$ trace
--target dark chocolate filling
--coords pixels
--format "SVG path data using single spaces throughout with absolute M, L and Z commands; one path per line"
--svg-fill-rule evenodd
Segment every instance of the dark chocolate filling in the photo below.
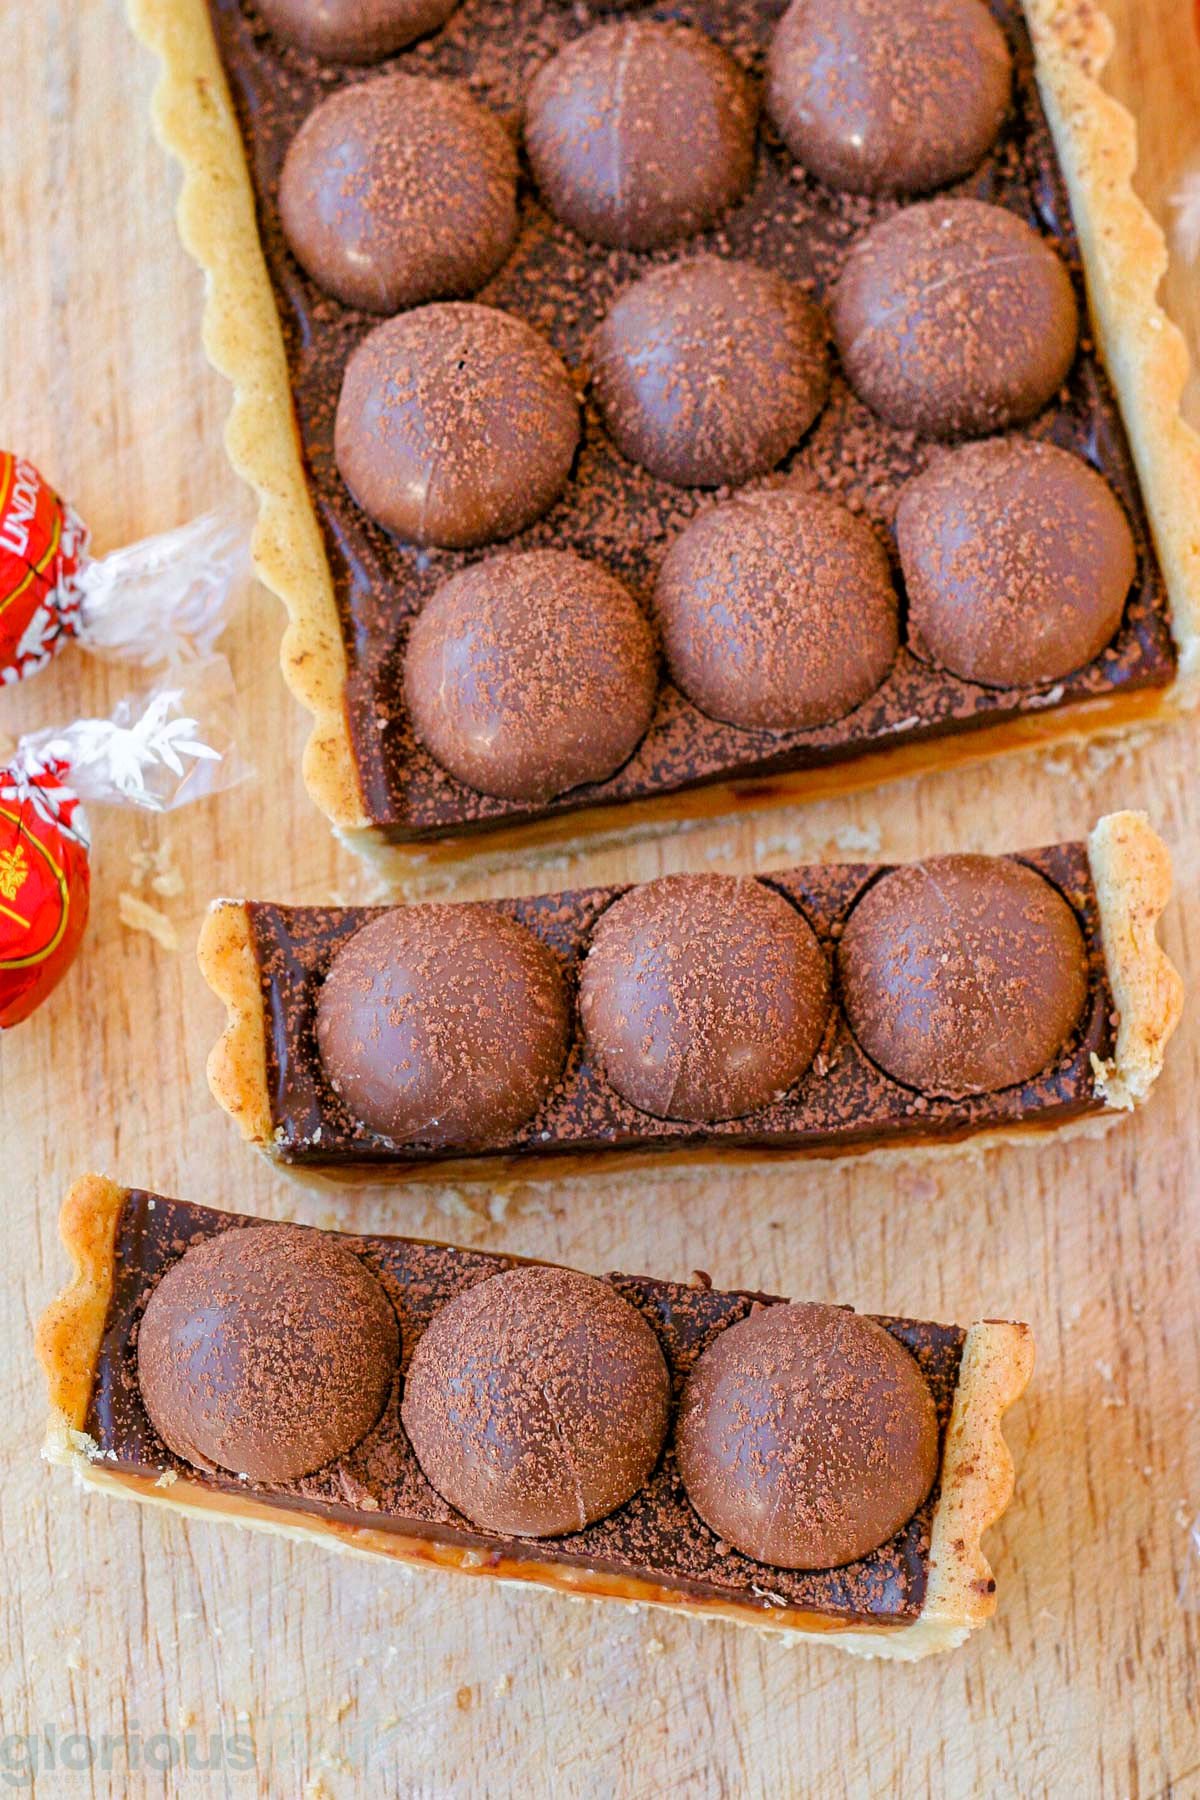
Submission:
M 880 690 L 848 717 L 824 728 L 775 736 L 709 721 L 665 680 L 650 733 L 622 771 L 541 807 L 480 796 L 440 769 L 413 737 L 402 697 L 401 670 L 408 622 L 440 581 L 472 557 L 403 547 L 370 521 L 350 499 L 333 461 L 333 420 L 343 367 L 352 348 L 377 321 L 326 298 L 303 275 L 283 245 L 275 202 L 280 166 L 290 139 L 315 102 L 344 81 L 371 77 L 286 50 L 270 36 L 247 0 L 208 0 L 252 170 L 266 257 L 281 314 L 305 460 L 331 566 L 348 657 L 347 719 L 368 817 L 396 839 L 458 832 L 701 785 L 836 763 L 870 751 L 983 726 L 1071 701 L 1169 683 L 1175 670 L 1166 595 L 1118 410 L 1093 346 L 1083 342 L 1064 395 L 1028 429 L 1082 455 L 1105 475 L 1130 515 L 1139 563 L 1121 630 L 1093 664 L 1049 688 L 990 691 L 924 665 L 904 646 Z M 764 126 L 752 191 L 719 228 L 652 256 L 585 245 L 551 220 L 523 180 L 520 235 L 511 257 L 479 298 L 524 318 L 551 340 L 574 370 L 585 370 L 588 338 L 619 290 L 649 266 L 702 250 L 752 257 L 824 295 L 860 231 L 896 204 L 834 193 L 804 174 Z M 590 407 L 577 469 L 561 502 L 508 546 L 561 545 L 595 557 L 647 601 L 659 562 L 673 536 L 712 496 L 669 488 L 618 455 Z M 465 0 L 444 30 L 386 65 L 465 79 L 484 102 L 515 119 L 532 74 L 562 43 L 612 13 L 555 0 Z M 1071 264 L 1081 305 L 1085 294 L 1067 198 L 1036 87 L 1030 43 L 1018 0 L 991 0 L 1015 56 L 1014 104 L 996 147 L 975 175 L 949 190 L 1006 205 L 1057 242 Z M 899 487 L 925 464 L 927 445 L 876 420 L 838 375 L 828 407 L 784 468 L 861 508 L 890 535 Z M 638 10 L 699 25 L 758 75 L 781 0 L 690 0 Z
M 828 1571 L 791 1572 L 757 1563 L 721 1542 L 691 1509 L 669 1443 L 651 1480 L 621 1509 L 576 1535 L 550 1540 L 511 1539 L 474 1528 L 443 1501 L 425 1481 L 399 1421 L 397 1389 L 377 1425 L 353 1451 L 309 1477 L 268 1486 L 201 1472 L 171 1455 L 156 1436 L 142 1405 L 136 1374 L 137 1329 L 147 1301 L 163 1271 L 191 1245 L 230 1227 L 260 1222 L 132 1190 L 122 1209 L 115 1238 L 115 1280 L 85 1426 L 109 1467 L 150 1478 L 169 1468 L 210 1489 L 325 1518 L 472 1548 L 488 1557 L 560 1563 L 653 1582 L 700 1599 L 730 1600 L 771 1613 L 787 1605 L 850 1621 L 904 1623 L 918 1616 L 925 1596 L 931 1524 L 938 1488 L 892 1540 L 851 1566 Z M 397 1237 L 343 1236 L 382 1282 L 397 1311 L 403 1338 L 403 1367 L 435 1310 L 449 1298 L 517 1259 Z M 720 1330 L 746 1316 L 753 1302 L 775 1297 L 712 1290 L 701 1277 L 692 1285 L 614 1274 L 611 1282 L 656 1331 L 671 1375 L 675 1401 L 695 1360 Z M 942 1440 L 949 1420 L 965 1334 L 959 1327 L 881 1317 L 880 1322 L 914 1355 L 934 1395 Z
M 1098 1107 L 1090 1058 L 1111 1053 L 1112 999 L 1106 976 L 1096 900 L 1082 844 L 1035 851 L 1021 858 L 1055 884 L 1075 910 L 1089 955 L 1089 994 L 1079 1028 L 1054 1065 L 1030 1083 L 962 1101 L 927 1099 L 887 1077 L 859 1048 L 835 999 L 826 1039 L 811 1068 L 782 1099 L 746 1118 L 710 1125 L 664 1121 L 641 1112 L 620 1098 L 589 1059 L 577 1024 L 563 1077 L 533 1118 L 513 1136 L 486 1147 L 486 1152 L 528 1157 L 622 1149 L 678 1150 L 702 1146 L 751 1150 L 846 1149 L 907 1137 L 957 1138 L 979 1130 L 1024 1121 L 1051 1126 Z M 309 1165 L 435 1163 L 464 1153 L 394 1144 L 373 1134 L 350 1113 L 326 1079 L 315 1041 L 314 1020 L 318 988 L 338 947 L 381 908 L 289 907 L 251 901 L 247 906 L 264 1001 L 268 1084 L 274 1133 L 269 1149 L 281 1161 Z M 539 936 L 561 959 L 572 992 L 597 917 L 623 889 L 611 886 L 493 903 Z M 885 866 L 829 864 L 772 873 L 763 880 L 800 906 L 833 966 L 833 947 L 854 900 Z

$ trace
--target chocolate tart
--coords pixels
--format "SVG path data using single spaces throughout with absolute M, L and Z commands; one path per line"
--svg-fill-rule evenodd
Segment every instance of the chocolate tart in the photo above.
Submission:
M 198 952 L 202 972 L 227 1009 L 227 1026 L 208 1059 L 209 1087 L 250 1143 L 291 1172 L 358 1181 L 400 1172 L 471 1178 L 544 1175 L 566 1166 L 620 1167 L 662 1156 L 708 1160 L 725 1156 L 834 1155 L 934 1148 L 969 1138 L 980 1144 L 1067 1127 L 1098 1129 L 1147 1099 L 1183 1004 L 1180 978 L 1156 941 L 1156 925 L 1172 891 L 1169 853 L 1140 813 L 1123 812 L 1102 817 L 1087 841 L 1027 853 L 1018 858 L 1064 896 L 1079 926 L 1087 967 L 1086 998 L 1075 1029 L 1048 1068 L 1023 1083 L 961 1099 L 932 1098 L 891 1079 L 864 1054 L 848 1025 L 836 988 L 823 1041 L 809 1069 L 785 1094 L 749 1116 L 704 1125 L 654 1117 L 623 1100 L 590 1057 L 576 1017 L 564 1071 L 526 1125 L 467 1153 L 444 1146 L 399 1144 L 369 1131 L 338 1096 L 324 1071 L 315 1036 L 316 995 L 334 954 L 360 928 L 389 909 L 280 906 L 228 900 L 215 902 L 202 929 Z M 761 878 L 806 917 L 828 961 L 854 902 L 884 873 L 885 865 L 828 865 L 773 872 Z M 606 887 L 495 903 L 554 952 L 572 989 L 596 922 L 624 890 Z
M 996 1583 L 981 1548 L 981 1537 L 1006 1508 L 1013 1489 L 1013 1466 L 1001 1433 L 1001 1416 L 1025 1389 L 1033 1364 L 1033 1338 L 1024 1324 L 982 1320 L 966 1329 L 888 1317 L 877 1320 L 915 1359 L 937 1410 L 939 1449 L 935 1486 L 914 1515 L 889 1541 L 845 1568 L 799 1572 L 758 1563 L 719 1540 L 692 1509 L 677 1471 L 670 1438 L 649 1480 L 621 1508 L 579 1532 L 551 1539 L 510 1538 L 469 1524 L 425 1480 L 398 1416 L 398 1380 L 377 1424 L 353 1449 L 305 1478 L 266 1484 L 196 1468 L 168 1451 L 151 1426 L 137 1384 L 136 1340 L 142 1312 L 161 1275 L 185 1250 L 224 1231 L 264 1223 L 120 1186 L 99 1176 L 85 1176 L 66 1195 L 59 1228 L 75 1269 L 72 1280 L 40 1320 L 37 1350 L 48 1380 L 50 1411 L 44 1454 L 89 1488 L 382 1559 L 536 1586 L 576 1597 L 607 1598 L 743 1623 L 784 1636 L 829 1641 L 852 1653 L 908 1660 L 958 1646 L 994 1612 Z M 404 1370 L 429 1320 L 448 1299 L 521 1259 L 405 1238 L 326 1234 L 353 1251 L 382 1284 L 401 1322 Z M 702 1276 L 682 1284 L 614 1274 L 610 1283 L 657 1335 L 676 1397 L 697 1356 L 722 1332 L 771 1296 L 714 1290 Z
M 332 402 L 345 358 L 371 321 L 320 296 L 285 250 L 275 206 L 278 171 L 289 139 L 313 104 L 348 73 L 277 45 L 248 0 L 127 0 L 135 29 L 163 61 L 154 113 L 161 138 L 184 164 L 180 233 L 208 276 L 204 331 L 208 353 L 236 390 L 226 439 L 233 464 L 259 494 L 256 569 L 290 614 L 281 652 L 286 681 L 314 721 L 303 764 L 309 793 L 347 843 L 394 863 L 563 842 L 853 787 L 931 767 L 1176 716 L 1196 696 L 1200 671 L 1200 441 L 1178 411 L 1188 363 L 1182 337 L 1155 299 L 1166 258 L 1163 236 L 1134 192 L 1135 123 L 1099 85 L 1112 31 L 1093 0 L 991 0 L 1014 57 L 1014 98 L 997 145 L 976 172 L 948 191 L 1000 202 L 1061 246 L 1091 318 L 1065 390 L 1027 429 L 1079 452 L 1105 475 L 1133 524 L 1139 567 L 1120 632 L 1095 663 L 1040 689 L 987 690 L 920 662 L 904 644 L 878 693 L 835 724 L 779 736 L 717 724 L 664 680 L 648 737 L 618 773 L 538 806 L 484 797 L 444 773 L 415 741 L 403 704 L 400 652 L 408 618 L 462 558 L 405 549 L 364 518 L 343 488 L 332 458 Z M 551 544 L 593 554 L 644 599 L 664 549 L 704 498 L 694 490 L 668 490 L 616 454 L 593 411 L 585 421 L 585 449 L 562 502 L 510 547 Z M 893 202 L 839 195 L 801 174 L 769 132 L 759 131 L 752 191 L 719 225 L 669 252 L 749 255 L 823 292 L 857 234 Z M 616 291 L 653 264 L 644 254 L 590 250 L 549 219 L 525 182 L 517 248 L 480 297 L 542 328 L 573 369 Z M 518 112 L 534 70 L 563 41 L 610 14 L 541 0 L 465 0 L 440 32 L 383 66 L 463 78 L 502 115 Z M 827 411 L 784 470 L 852 499 L 888 534 L 900 483 L 923 466 L 927 446 L 872 419 L 837 374 Z M 672 11 L 724 43 L 757 74 L 779 9 L 771 0 L 694 0 Z

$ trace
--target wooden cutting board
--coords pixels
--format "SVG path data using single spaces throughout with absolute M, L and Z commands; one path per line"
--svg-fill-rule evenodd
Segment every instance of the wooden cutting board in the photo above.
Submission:
M 244 1150 L 207 1095 L 203 1062 L 220 1020 L 192 957 L 204 903 L 221 891 L 304 901 L 373 897 L 370 876 L 333 842 L 303 794 L 297 766 L 305 725 L 277 677 L 281 611 L 262 591 L 247 591 L 228 641 L 255 778 L 217 801 L 157 824 L 98 814 L 94 918 L 84 955 L 49 1007 L 4 1040 L 1 1334 L 8 1397 L 0 1419 L 0 1786 L 29 1764 L 19 1738 L 42 1738 L 34 1793 L 479 1796 L 484 1794 L 1159 1795 L 1200 1792 L 1200 1563 L 1188 1535 L 1200 1508 L 1200 1005 L 1192 1005 L 1151 1108 L 1101 1141 L 953 1158 L 884 1172 L 850 1164 L 531 1183 L 505 1194 L 424 1187 L 344 1195 L 299 1189 Z M 549 1256 L 593 1270 L 711 1271 L 717 1281 L 962 1321 L 982 1313 L 1030 1318 L 1041 1347 L 1034 1387 L 1010 1420 L 1018 1496 L 989 1543 L 1001 1590 L 996 1623 L 955 1656 L 912 1667 L 868 1665 L 726 1628 L 394 1571 L 89 1498 L 37 1460 L 44 1397 L 30 1348 L 33 1320 L 65 1273 L 54 1218 L 68 1180 L 89 1167 L 204 1201 L 318 1223 L 365 1224 Z M 103 550 L 216 505 L 247 509 L 220 451 L 228 394 L 200 350 L 201 280 L 176 243 L 171 214 L 178 176 L 154 146 L 147 118 L 154 69 L 124 28 L 120 0 L 6 0 L 0 111 L 0 443 L 30 454 L 83 509 Z M 1144 806 L 1174 847 L 1179 891 L 1164 934 L 1190 985 L 1200 969 L 1200 750 L 1194 725 L 1120 748 L 1009 762 L 594 856 L 586 877 L 614 881 L 668 870 L 770 868 L 806 856 L 1008 847 L 1079 835 L 1107 807 Z M 1200 50 L 1182 0 L 1106 0 L 1122 34 L 1110 84 L 1141 115 L 1142 192 L 1163 218 L 1185 163 L 1200 162 Z M 109 710 L 128 679 L 69 650 L 49 675 L 0 701 L 0 731 Z M 188 1735 L 203 1756 L 210 1736 L 239 1740 L 213 1773 L 163 1768 Z M 120 922 L 123 891 L 165 914 L 174 948 Z M 97 1762 L 67 1778 L 45 1750 L 74 1732 L 90 1738 Z M 1200 327 L 1196 272 L 1177 266 L 1166 287 L 1176 317 Z M 514 871 L 509 892 L 564 884 L 583 864 Z

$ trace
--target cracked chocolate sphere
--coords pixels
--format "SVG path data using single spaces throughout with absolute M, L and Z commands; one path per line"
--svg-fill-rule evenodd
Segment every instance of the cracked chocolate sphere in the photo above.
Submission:
M 1056 252 L 1014 212 L 976 200 L 958 198 L 915 203 L 870 228 L 853 246 L 832 296 L 832 320 L 840 356 L 851 386 L 870 408 L 894 426 L 936 437 L 981 435 L 1029 419 L 1052 399 L 1068 375 L 1077 344 L 1078 313 L 1070 276 Z
M 673 543 L 661 566 L 653 600 L 670 672 L 680 689 L 707 715 L 742 727 L 786 731 L 816 727 L 844 716 L 878 688 L 894 660 L 898 642 L 898 604 L 885 549 L 868 523 L 827 498 L 780 489 L 746 494 L 697 517 Z
M 373 1428 L 386 1402 L 399 1358 L 399 1333 L 393 1308 L 378 1280 L 349 1249 L 326 1235 L 285 1224 L 228 1230 L 191 1248 L 169 1267 L 151 1295 L 138 1331 L 138 1381 L 147 1413 L 168 1450 L 202 1470 L 222 1470 L 258 1482 L 286 1482 L 302 1476 L 344 1455 Z
M 941 459 L 903 488 L 895 520 L 908 600 L 909 637 L 914 650 L 963 678 L 996 687 L 1037 685 L 1062 678 L 1093 660 L 1117 632 L 1136 570 L 1136 554 L 1128 520 L 1106 481 L 1082 459 L 1052 444 L 1017 439 L 968 444 Z
M 1011 858 L 964 854 L 944 856 L 894 869 L 872 884 L 850 912 L 839 946 L 838 963 L 844 1007 L 853 1034 L 866 1054 L 895 1080 L 930 1096 L 960 1099 L 1030 1081 L 1052 1063 L 1077 1025 L 1088 994 L 1088 957 L 1076 917 L 1059 891 L 1033 869 Z
M 876 1322 L 839 1308 L 801 1303 L 761 1307 L 720 1333 L 701 1355 L 684 1390 L 676 1429 L 675 1451 L 684 1486 L 698 1514 L 718 1536 L 759 1562 L 790 1569 L 834 1568 L 855 1561 L 887 1542 L 911 1518 L 931 1490 L 939 1465 L 938 1419 L 930 1389 L 910 1352 Z
M 366 64 L 383 58 L 441 27 L 455 10 L 460 0 L 256 0 L 264 21 L 279 38 L 321 58 Z
M 695 233 L 711 224 L 748 189 L 753 171 L 757 103 L 751 85 L 735 61 L 703 33 L 678 24 L 639 19 L 606 22 L 566 46 L 537 76 L 530 90 L 526 118 L 526 145 L 536 182 L 552 213 L 584 237 L 611 246 L 646 250 Z
M 773 122 L 797 160 L 830 187 L 866 194 L 909 194 L 927 191 L 964 177 L 982 161 L 998 135 L 1009 102 L 1012 59 L 1005 36 L 982 0 L 794 0 L 775 32 L 769 52 L 766 103 Z
M 825 324 L 819 311 L 804 294 L 773 271 L 748 263 L 707 256 L 652 271 L 619 298 L 595 336 L 594 387 L 607 430 L 623 453 L 661 479 L 683 486 L 738 484 L 775 466 L 806 432 L 826 400 L 829 379 Z
M 603 780 L 628 759 L 649 726 L 657 693 L 656 653 L 651 629 L 634 599 L 616 579 L 598 565 L 564 550 L 542 550 L 494 556 L 452 576 L 435 592 L 413 624 L 404 659 L 405 700 L 417 734 L 438 763 L 475 790 L 517 801 L 544 802 L 583 783 Z
M 671 1384 L 657 1337 L 644 1318 L 607 1283 L 576 1272 L 548 1267 L 521 1267 L 492 1276 L 441 1306 L 416 1347 L 406 1379 L 401 1417 L 422 1470 L 437 1492 L 476 1526 L 505 1534 L 543 1538 L 576 1532 L 624 1504 L 646 1482 L 658 1459 L 668 1426 Z
M 485 284 L 506 256 L 516 234 L 516 152 L 505 126 L 456 83 L 393 73 L 337 90 L 311 113 L 289 146 L 280 181 L 279 206 L 284 234 L 297 261 L 323 290 L 349 306 L 387 315 L 430 300 L 469 295 Z
M 634 1107 L 660 1118 L 711 1123 L 750 1114 L 779 1097 L 806 1071 L 822 1040 L 829 1009 L 829 980 L 824 956 L 808 923 L 786 899 L 758 881 L 714 875 L 674 875 L 633 888 L 607 908 L 597 924 L 580 978 L 580 1010 L 588 1051 L 614 1089 Z
M 327 1079 L 352 1113 L 372 1131 L 400 1143 L 438 1147 L 477 1147 L 509 1137 L 534 1114 L 562 1071 L 568 1040 L 568 1007 L 559 966 L 551 951 L 521 925 L 488 906 L 424 904 L 390 910 L 363 926 L 337 952 L 317 997 L 316 1038 Z
M 449 302 L 423 307 L 380 324 L 360 344 L 347 365 L 337 411 L 334 447 L 340 472 L 356 501 L 370 516 L 408 543 L 462 549 L 509 537 L 540 517 L 557 499 L 568 479 L 579 435 L 579 404 L 567 370 L 550 345 L 522 321 L 490 306 Z

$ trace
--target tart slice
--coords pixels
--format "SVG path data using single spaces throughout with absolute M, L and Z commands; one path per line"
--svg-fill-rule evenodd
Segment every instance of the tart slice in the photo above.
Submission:
M 712 1288 L 705 1276 L 686 1284 L 614 1274 L 604 1281 L 549 1265 L 419 1240 L 318 1231 L 231 1215 L 86 1176 L 69 1191 L 59 1222 L 74 1278 L 41 1319 L 37 1342 L 51 1397 L 45 1455 L 92 1488 L 385 1559 L 732 1620 L 789 1636 L 827 1639 L 854 1653 L 908 1660 L 957 1646 L 994 1611 L 996 1585 L 980 1542 L 1012 1496 L 1013 1472 L 1000 1421 L 1031 1376 L 1034 1345 L 1027 1325 L 985 1320 L 966 1329 Z M 738 1420 L 749 1416 L 761 1456 L 738 1458 Z
M 1141 813 L 1104 816 L 1086 841 L 1006 857 L 946 856 L 911 865 L 816 865 L 745 878 L 679 875 L 628 889 L 588 889 L 510 901 L 383 908 L 290 907 L 228 900 L 215 902 L 200 936 L 200 967 L 227 1010 L 227 1026 L 209 1058 L 210 1088 L 248 1140 L 279 1164 L 345 1179 L 416 1170 L 476 1177 L 654 1157 L 857 1153 L 1108 1122 L 1149 1096 L 1181 1008 L 1181 981 L 1155 938 L 1171 889 L 1170 856 Z

